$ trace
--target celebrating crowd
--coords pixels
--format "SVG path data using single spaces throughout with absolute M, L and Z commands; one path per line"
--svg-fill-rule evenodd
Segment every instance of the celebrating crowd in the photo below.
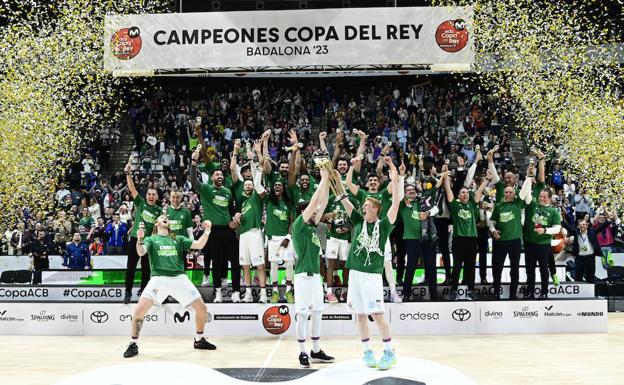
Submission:
M 555 258 L 574 258 L 572 279 L 594 281 L 593 258 L 600 257 L 608 268 L 610 252 L 621 251 L 622 223 L 607 202 L 594 202 L 574 180 L 567 180 L 558 165 L 536 149 L 528 169 L 519 171 L 511 153 L 506 112 L 485 96 L 468 92 L 462 85 L 452 87 L 429 84 L 401 88 L 390 85 L 341 95 L 330 87 L 294 90 L 275 87 L 253 87 L 210 94 L 203 89 L 198 102 L 190 92 L 159 89 L 150 98 L 134 103 L 127 118 L 136 140 L 135 155 L 124 170 L 105 179 L 93 172 L 103 162 L 98 151 L 87 151 L 67 180 L 70 186 L 60 183 L 55 197 L 58 209 L 53 215 L 24 212 L 24 220 L 4 234 L 6 253 L 32 255 L 34 272 L 45 270 L 47 254 L 63 253 L 68 269 L 89 269 L 93 258 L 103 254 L 128 254 L 125 301 L 129 301 L 136 265 L 141 260 L 143 290 L 149 279 L 149 260 L 136 253 L 137 233 L 141 225 L 149 235 L 157 218 L 166 211 L 171 232 L 196 240 L 204 233 L 203 220 L 212 221 L 211 237 L 201 251 L 191 252 L 205 273 L 204 283 L 216 287 L 215 302 L 223 300 L 220 288 L 231 279 L 233 301 L 294 301 L 297 258 L 292 239 L 298 205 L 310 201 L 322 178 L 313 154 L 326 153 L 340 176 L 347 197 L 340 201 L 332 193 L 317 227 L 323 258 L 320 264 L 326 302 L 346 301 L 355 226 L 342 203 L 347 199 L 359 213 L 370 196 L 381 204 L 380 218 L 386 213 L 392 200 L 390 169 L 397 168 L 403 195 L 396 222 L 383 245 L 383 274 L 394 302 L 409 300 L 416 268 L 423 266 L 431 299 L 437 299 L 437 256 L 440 252 L 452 298 L 461 284 L 474 288 L 477 260 L 480 283 L 487 283 L 487 254 L 491 251 L 494 292 L 499 294 L 503 267 L 510 265 L 511 299 L 516 295 L 521 253 L 524 249 L 529 297 L 535 282 L 535 266 L 539 265 L 543 297 L 550 278 L 557 284 L 560 278 L 554 270 Z M 323 124 L 319 137 L 311 135 L 314 118 Z M 259 285 L 259 296 L 254 299 L 251 288 Z M 285 270 L 285 280 L 280 282 L 280 269 Z

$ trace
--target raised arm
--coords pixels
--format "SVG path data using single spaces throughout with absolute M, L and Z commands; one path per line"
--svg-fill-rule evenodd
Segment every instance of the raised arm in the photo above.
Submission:
M 133 199 L 138 195 L 138 191 L 136 189 L 132 176 L 131 172 L 132 168 L 132 164 L 131 163 L 132 157 L 130 157 L 128 162 L 125 167 L 124 170 L 126 177 L 127 186 L 130 193 Z
M 238 163 L 238 157 L 240 146 L 240 139 L 236 139 L 234 145 L 234 146 L 231 157 L 230 164 L 230 171 L 232 179 L 232 184 L 234 184 L 239 180 Z
M 531 196 L 532 194 L 531 190 L 532 186 L 532 179 L 527 173 L 527 175 L 519 193 L 519 198 L 524 201 L 528 204 L 530 204 L 530 199 L 527 203 L 527 196 Z
M 538 160 L 538 170 L 537 181 L 541 183 L 545 183 L 545 155 L 540 149 L 536 149 L 536 153 Z
M 262 173 L 257 167 L 254 161 L 253 162 L 253 155 L 250 160 L 250 165 L 253 181 L 254 189 L 257 194 L 262 198 L 264 198 L 266 194 L 266 191 L 262 184 Z M 255 141 L 254 148 L 257 153 L 260 153 L 260 147 L 261 145 L 259 141 Z
M 297 158 L 299 153 L 299 149 L 297 136 L 295 130 L 290 130 L 289 135 L 290 133 L 290 140 L 292 148 L 291 155 L 289 161 L 289 167 L 288 178 L 287 182 L 289 187 L 294 186 L 296 182 L 298 165 Z
M 357 195 L 359 190 L 359 186 L 355 184 L 354 184 L 352 179 L 355 165 L 361 164 L 361 160 L 358 158 L 353 158 L 355 159 L 351 159 L 351 166 L 347 172 L 346 177 L 345 183 L 350 192 L 355 196 Z
M 474 176 L 476 172 L 477 164 L 481 161 L 482 157 L 482 155 L 480 151 L 479 150 L 476 154 L 475 162 L 469 168 L 467 173 L 466 178 L 464 181 L 464 187 L 466 188 L 470 188 L 474 179 Z
M 197 167 L 197 162 L 200 155 L 201 145 L 198 145 L 194 152 L 192 154 L 191 159 L 190 172 L 190 176 L 192 187 L 195 192 L 199 192 L 200 190 L 201 182 L 198 178 Z
M 487 154 L 488 164 L 488 169 L 490 172 L 492 176 L 492 183 L 497 184 L 500 180 L 500 178 L 498 174 L 494 163 L 493 156 L 498 150 L 499 146 L 495 145 Z
M 195 250 L 199 250 L 203 249 L 208 240 L 211 230 L 211 223 L 208 219 L 203 222 L 204 231 L 201 237 L 196 240 L 193 241 L 190 247 L 190 248 Z
M 306 209 L 302 213 L 304 222 L 309 222 L 313 215 L 319 211 L 319 203 L 323 203 L 323 199 L 320 197 L 324 194 L 327 195 L 329 190 L 328 175 L 327 171 L 321 169 L 321 181 L 318 187 L 314 193 Z M 314 221 L 316 223 L 320 222 L 321 217 L 317 215 Z M 320 211 L 324 211 L 325 207 L 324 207 Z M 325 205 L 327 202 L 325 200 Z
M 271 171 L 271 164 L 268 160 L 269 158 L 268 143 L 271 134 L 271 130 L 267 129 L 261 136 L 262 144 L 262 159 L 261 157 L 262 170 L 265 175 L 269 174 Z
M 404 195 L 404 186 L 400 185 L 399 180 L 399 174 L 390 157 L 385 157 L 384 162 L 390 167 L 391 183 L 393 187 L 392 199 L 392 203 L 387 213 L 388 220 L 391 224 L 395 224 L 401 201 Z
M 454 195 L 452 189 L 450 185 L 450 175 L 449 177 L 448 171 L 443 171 L 442 176 L 444 180 L 444 186 L 446 194 L 447 202 L 452 202 L 454 199 Z
M 341 152 L 344 141 L 344 133 L 342 132 L 337 132 L 335 138 L 336 138 L 336 142 L 334 145 L 334 153 L 332 159 L 332 164 L 334 169 L 337 168 L 337 163 L 341 155 Z
M 363 157 L 366 147 L 366 143 L 368 136 L 366 133 L 360 130 L 354 130 L 354 134 L 355 133 L 360 137 L 360 141 L 356 154 L 356 158 L 360 159 L 361 158 Z M 361 163 L 359 163 L 356 167 L 355 171 L 359 173 L 361 168 Z
M 483 192 L 485 189 L 489 181 L 491 176 L 488 171 L 488 175 L 483 180 L 476 192 L 474 198 L 475 203 L 479 203 L 483 194 Z
M 325 141 L 327 136 L 327 132 L 323 131 L 319 133 L 319 146 L 322 151 L 328 152 L 327 146 Z

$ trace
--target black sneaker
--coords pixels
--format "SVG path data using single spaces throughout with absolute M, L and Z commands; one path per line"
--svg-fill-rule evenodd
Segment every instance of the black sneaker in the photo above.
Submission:
M 125 359 L 126 358 L 129 358 L 138 355 L 138 346 L 136 343 L 132 342 L 131 342 L 127 348 L 123 355 Z
M 132 293 L 127 291 L 126 290 L 123 302 L 123 304 L 129 304 L 130 302 Z
M 546 300 L 548 299 L 548 295 L 545 293 L 541 293 L 538 298 L 538 300 Z
M 334 362 L 334 357 L 329 356 L 325 354 L 323 350 L 319 350 L 320 351 L 316 353 L 312 351 L 311 350 L 310 357 L 312 362 L 317 363 L 329 363 Z M 301 358 L 300 356 L 300 360 L 301 362 Z
M 195 349 L 208 350 L 216 350 L 216 346 L 208 342 L 205 338 L 202 338 L 198 341 L 194 341 L 194 347 Z
M 467 291 L 466 296 L 466 300 L 472 301 L 475 300 L 475 297 L 472 291 L 470 290 L 471 291 Z
M 455 301 L 457 298 L 457 291 L 451 291 L 448 297 L 447 298 L 448 301 Z
M 534 293 L 528 293 L 523 296 L 523 299 L 528 300 L 534 300 L 535 298 L 535 297 Z
M 301 352 L 299 356 L 299 362 L 301 367 L 306 368 L 310 368 L 310 362 L 309 357 L 306 353 L 302 352 Z

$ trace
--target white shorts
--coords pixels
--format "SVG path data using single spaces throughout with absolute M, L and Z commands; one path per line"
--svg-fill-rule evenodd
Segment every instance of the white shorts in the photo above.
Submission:
M 240 235 L 239 244 L 239 261 L 240 265 L 245 266 L 253 265 L 254 266 L 259 266 L 264 264 L 264 245 L 262 231 L 259 229 L 252 229 Z
M 160 306 L 165 299 L 170 295 L 174 298 L 184 307 L 188 306 L 197 299 L 202 299 L 201 295 L 185 273 L 173 277 L 165 276 L 152 276 L 142 293 L 141 296 L 152 300 L 156 306 Z
M 384 313 L 384 296 L 382 275 L 377 273 L 368 273 L 355 270 L 349 270 L 349 279 L 347 295 L 347 308 L 349 312 L 357 314 L 373 314 Z
M 389 239 L 388 239 L 385 245 L 384 250 L 384 261 L 392 261 L 392 252 L 391 243 Z
M 268 260 L 271 262 L 277 262 L 279 263 L 287 261 L 294 261 L 294 251 L 292 239 L 289 243 L 288 248 L 282 248 L 281 245 L 282 241 L 287 238 L 284 236 L 272 236 L 270 240 L 267 240 L 268 250 Z
M 294 277 L 295 314 L 310 314 L 314 311 L 322 311 L 324 308 L 324 295 L 321 277 L 319 274 L 314 274 L 310 276 L 306 273 L 297 273 Z
M 326 252 L 326 259 L 338 259 L 341 261 L 346 261 L 348 257 L 350 249 L 350 244 L 348 240 L 344 240 L 333 238 L 327 239 Z

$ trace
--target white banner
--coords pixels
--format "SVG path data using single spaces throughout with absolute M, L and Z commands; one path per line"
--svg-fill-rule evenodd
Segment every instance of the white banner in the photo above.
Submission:
M 118 15 L 106 16 L 105 39 L 105 66 L 106 70 L 136 71 L 178 69 L 216 69 L 226 67 L 276 67 L 415 64 L 470 64 L 474 60 L 472 27 L 473 11 L 471 7 L 403 7 L 399 8 L 366 8 L 271 11 Z
M 394 335 L 460 334 L 464 335 L 522 333 L 602 333 L 608 331 L 607 301 L 598 299 L 591 300 L 541 301 L 459 302 L 385 304 L 386 315 Z M 0 307 L 0 335 L 125 335 L 129 333 L 134 305 L 104 304 L 2 303 Z M 266 336 L 283 334 L 289 336 L 295 335 L 295 317 L 292 304 L 207 304 L 208 316 L 205 332 L 210 336 Z M 194 335 L 194 313 L 176 304 L 168 304 L 161 307 L 153 307 L 146 318 L 142 332 L 146 335 Z M 352 336 L 358 334 L 354 316 L 347 312 L 346 304 L 327 304 L 323 316 L 323 335 Z M 376 333 L 378 329 L 373 327 L 372 331 Z

